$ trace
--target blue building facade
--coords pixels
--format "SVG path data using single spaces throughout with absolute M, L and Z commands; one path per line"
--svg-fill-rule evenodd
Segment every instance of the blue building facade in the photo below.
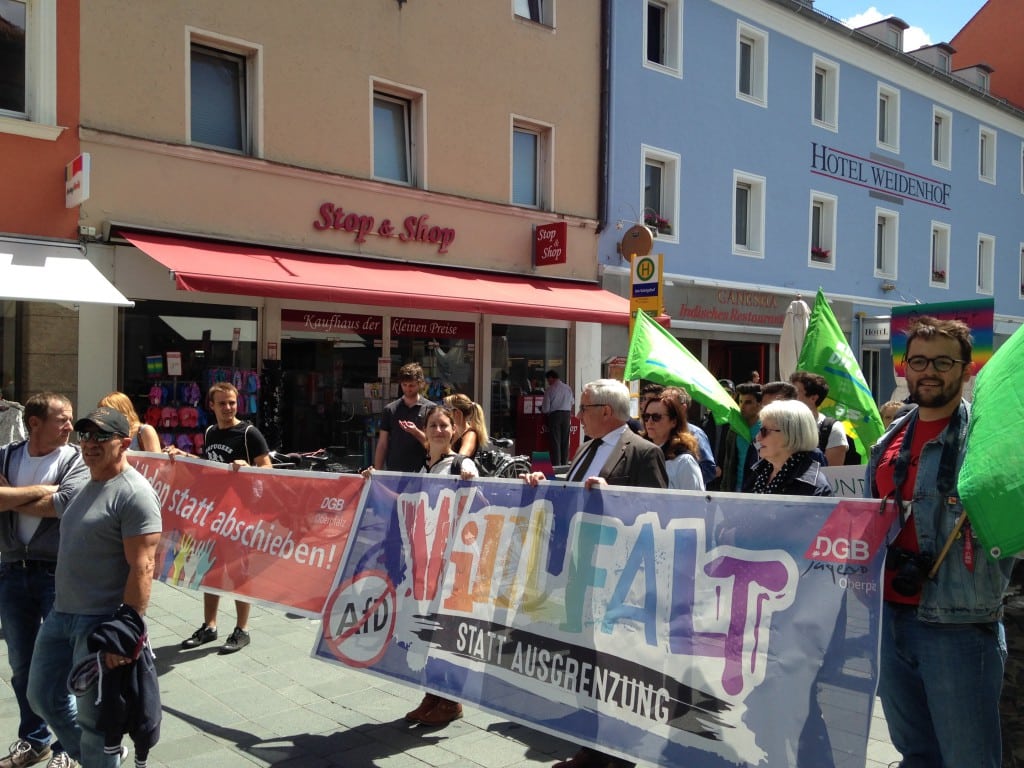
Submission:
M 986 94 L 984 66 L 949 73 L 950 46 L 941 44 L 908 54 L 901 53 L 903 22 L 894 18 L 855 32 L 798 0 L 612 0 L 610 6 L 607 223 L 599 247 L 604 283 L 610 289 L 628 296 L 629 255 L 622 246 L 623 232 L 640 221 L 656 230 L 652 252 L 664 254 L 665 306 L 674 333 L 715 373 L 743 382 L 756 369 L 764 381 L 777 375 L 777 343 L 787 306 L 800 296 L 810 304 L 819 286 L 826 292 L 880 402 L 888 399 L 894 385 L 888 353 L 887 316 L 894 305 L 992 298 L 995 306 L 997 345 L 1024 321 L 1024 112 Z M 622 340 L 611 337 L 605 343 L 610 354 Z

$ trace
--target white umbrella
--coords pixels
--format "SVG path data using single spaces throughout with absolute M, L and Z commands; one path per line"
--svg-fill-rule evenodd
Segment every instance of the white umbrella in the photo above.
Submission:
M 782 380 L 788 380 L 791 374 L 796 371 L 798 362 L 807 330 L 810 311 L 806 303 L 799 296 L 796 300 L 792 301 L 786 311 L 779 344 L 779 375 Z

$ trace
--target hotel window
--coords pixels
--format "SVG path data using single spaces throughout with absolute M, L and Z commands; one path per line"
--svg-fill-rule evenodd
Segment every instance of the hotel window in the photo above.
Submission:
M 56 140 L 64 129 L 56 125 L 57 61 L 57 0 L 1 0 L 0 5 L 0 133 L 14 134 L 51 141 Z
M 678 192 L 680 180 L 680 155 L 648 146 L 642 146 L 643 222 L 653 230 L 657 238 L 672 242 L 679 242 L 678 224 Z
M 933 106 L 932 151 L 932 159 L 933 165 L 949 170 L 951 166 L 952 123 L 953 117 L 951 112 Z
M 877 112 L 877 132 L 876 141 L 879 148 L 898 153 L 900 148 L 900 91 L 879 83 L 878 87 Z
M 813 59 L 812 90 L 812 120 L 815 125 L 835 131 L 838 127 L 838 102 L 839 68 L 835 63 L 815 55 Z
M 899 216 L 897 212 L 876 208 L 874 277 L 896 279 L 897 273 L 898 243 L 898 236 Z
M 764 257 L 765 208 L 765 190 L 766 182 L 764 177 L 734 171 L 733 218 L 733 253 L 737 255 Z
M 550 27 L 554 27 L 554 4 L 555 0 L 513 0 L 513 8 L 515 16 L 533 21 Z
M 979 126 L 979 180 L 992 184 L 996 184 L 996 150 L 997 136 L 994 130 L 981 126 Z
M 512 130 L 512 181 L 511 200 L 512 204 L 551 210 L 552 168 L 550 145 L 551 141 L 551 127 L 514 119 Z
M 1019 272 L 1020 290 L 1019 297 L 1024 299 L 1024 243 L 1020 243 L 1020 249 Z
M 930 267 L 929 284 L 934 287 L 949 287 L 950 241 L 950 225 L 932 220 L 931 227 L 930 260 Z
M 423 92 L 375 81 L 373 93 L 372 128 L 373 146 L 373 176 L 377 179 L 422 188 L 426 185 L 423 140 L 424 132 L 423 120 L 425 96 Z
M 767 74 L 768 60 L 767 56 L 768 38 L 767 33 L 739 22 L 737 29 L 737 97 L 766 107 L 767 99 Z
M 645 54 L 644 65 L 679 76 L 682 68 L 681 43 L 682 39 L 681 28 L 681 8 L 682 0 L 647 0 L 644 31 Z
M 995 237 L 979 233 L 977 247 L 977 273 L 976 290 L 978 294 L 992 295 L 994 282 L 994 265 Z
M 810 222 L 809 264 L 814 267 L 835 269 L 835 261 L 837 206 L 837 200 L 835 196 L 812 190 L 811 195 Z
M 189 30 L 190 42 L 188 120 L 187 143 L 249 155 L 261 156 L 261 139 L 257 130 L 259 124 L 261 81 L 261 46 L 196 30 Z

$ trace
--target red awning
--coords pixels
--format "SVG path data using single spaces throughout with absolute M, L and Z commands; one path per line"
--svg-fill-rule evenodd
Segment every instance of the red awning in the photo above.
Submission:
M 392 309 L 417 309 L 618 324 L 629 323 L 629 300 L 594 285 L 511 275 L 470 272 L 441 267 L 385 262 L 233 244 L 135 232 L 123 232 L 124 238 L 172 272 L 177 286 L 181 290 L 388 307 Z

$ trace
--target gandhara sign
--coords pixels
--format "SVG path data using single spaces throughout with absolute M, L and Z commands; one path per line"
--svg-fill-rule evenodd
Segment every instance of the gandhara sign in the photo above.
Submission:
M 567 222 L 555 222 L 548 224 L 536 226 L 534 232 L 534 266 L 543 266 L 566 263 L 567 257 Z
M 859 156 L 817 143 L 812 141 L 811 173 L 908 200 L 948 210 L 951 191 L 950 184 L 926 177 L 883 162 Z
M 365 242 L 368 235 L 373 234 L 382 238 L 395 238 L 404 243 L 420 242 L 435 245 L 439 254 L 446 254 L 456 235 L 455 229 L 438 226 L 432 223 L 428 214 L 411 215 L 404 218 L 400 225 L 387 218 L 383 218 L 378 222 L 374 216 L 345 210 L 342 206 L 325 201 L 319 208 L 319 216 L 311 224 L 316 231 L 334 230 L 353 234 L 356 243 L 361 244 Z

